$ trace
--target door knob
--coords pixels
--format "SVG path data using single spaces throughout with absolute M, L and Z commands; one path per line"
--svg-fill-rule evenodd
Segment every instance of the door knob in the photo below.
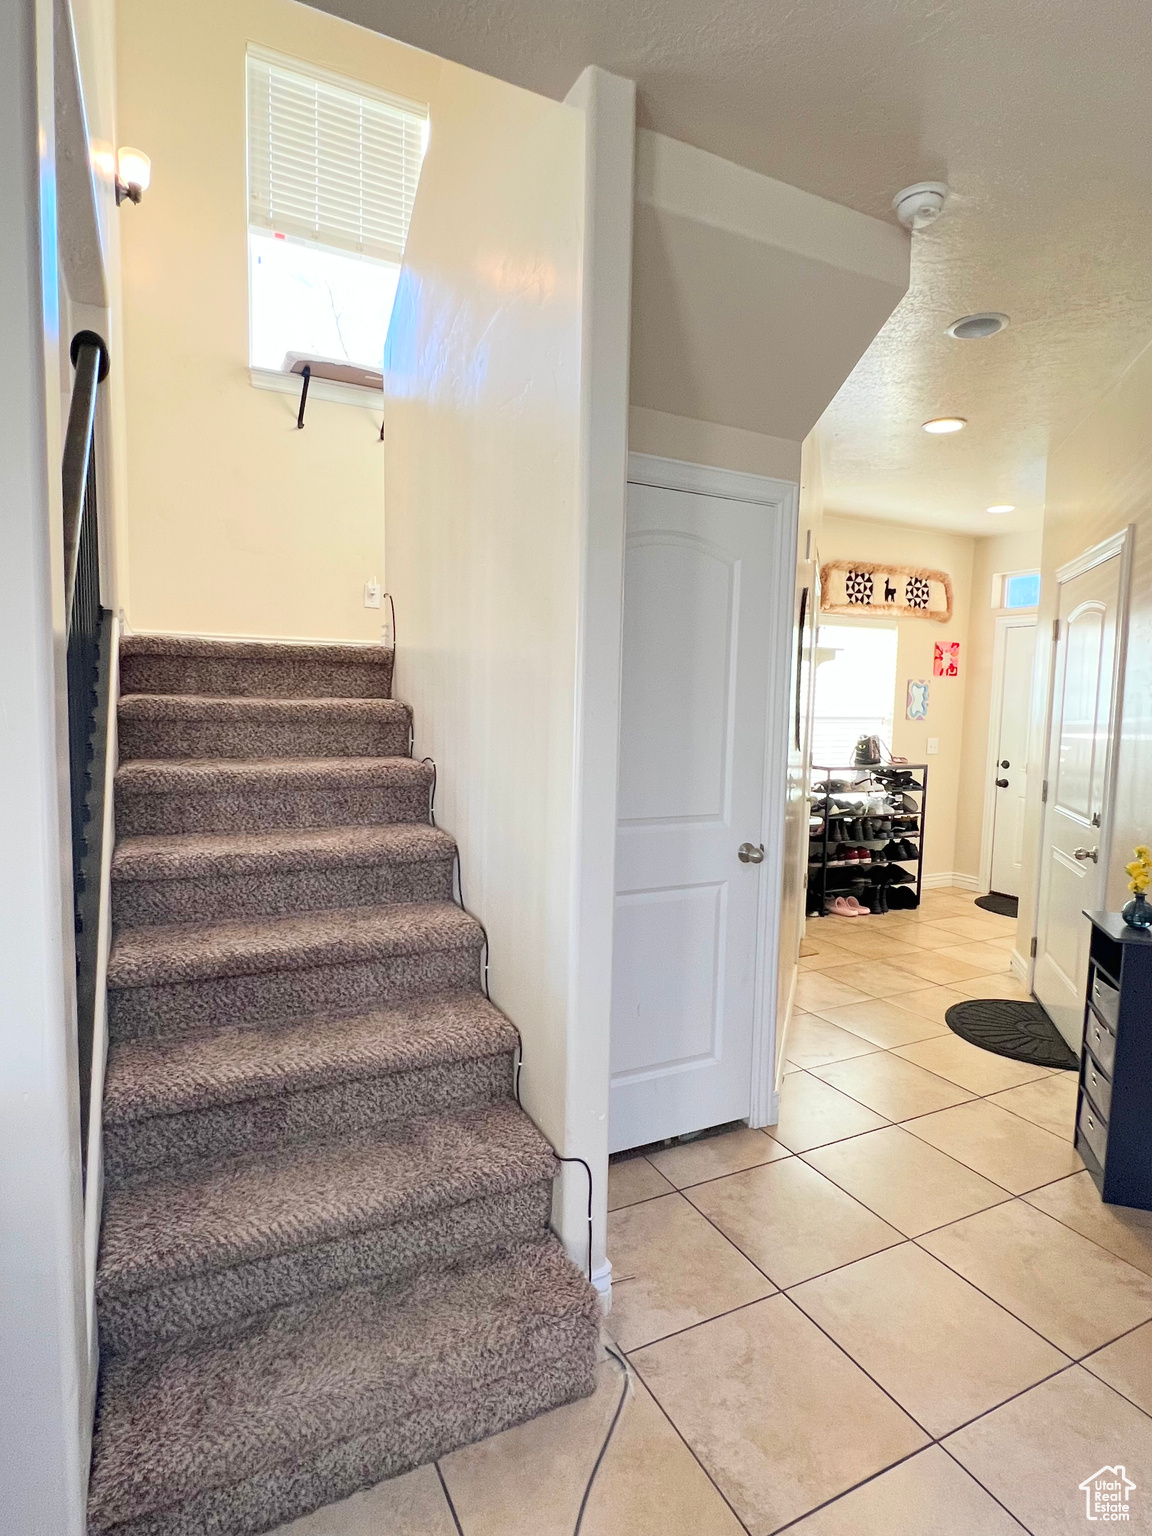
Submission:
M 995 781 L 996 786 L 1000 788 L 1009 787 L 1009 780 L 1006 778 L 997 778 Z
M 762 844 L 754 845 L 745 841 L 737 851 L 737 855 L 741 862 L 755 864 L 762 862 L 764 857 L 764 849 Z
M 1078 848 L 1074 850 L 1074 858 L 1078 861 L 1082 861 L 1089 860 L 1094 863 L 1098 863 L 1098 848 L 1089 849 L 1083 848 Z

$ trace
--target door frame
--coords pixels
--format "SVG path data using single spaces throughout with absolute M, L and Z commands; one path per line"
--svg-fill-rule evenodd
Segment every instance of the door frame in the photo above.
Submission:
M 1018 628 L 1031 628 L 1037 631 L 1038 617 L 1035 611 L 1026 613 L 1002 615 L 995 619 L 990 710 L 989 714 L 985 790 L 979 872 L 982 892 L 990 891 L 996 804 L 997 797 L 990 792 L 996 773 L 999 756 L 999 729 L 1003 698 L 1007 631 Z M 1033 656 L 1033 673 L 1035 669 L 1035 650 Z
M 781 663 L 770 669 L 766 716 L 762 817 L 765 857 L 758 869 L 757 938 L 750 1070 L 749 1125 L 756 1128 L 775 1123 L 778 1109 L 775 1076 L 779 958 L 779 915 L 783 878 L 784 824 L 788 757 L 791 648 L 790 637 L 794 610 L 798 500 L 799 486 L 794 482 L 640 453 L 629 453 L 627 483 L 728 499 L 761 506 L 775 513 L 772 554 L 777 583 L 769 595 L 773 655 Z
M 1135 526 L 1130 524 L 1056 569 L 1055 576 L 1057 595 L 1052 622 L 1047 685 L 1047 702 L 1040 769 L 1042 787 L 1041 815 L 1033 894 L 1033 940 L 1039 936 L 1047 818 L 1047 776 L 1050 758 L 1054 716 L 1054 697 L 1057 675 L 1055 661 L 1058 644 L 1059 587 L 1118 554 L 1119 562 L 1115 653 L 1109 704 L 1109 735 L 1104 776 L 1104 801 L 1098 839 L 1104 862 L 1096 865 L 1097 905 L 1106 891 L 1111 860 L 1118 756 L 1117 750 L 1128 642 L 1130 582 Z M 1038 944 L 1033 942 L 1028 963 L 1028 990 L 1034 986 Z

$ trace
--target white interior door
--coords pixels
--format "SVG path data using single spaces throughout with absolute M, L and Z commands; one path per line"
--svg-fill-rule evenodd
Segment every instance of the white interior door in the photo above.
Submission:
M 765 866 L 738 858 L 741 844 L 763 845 L 766 716 L 772 643 L 772 555 L 780 509 L 724 497 L 636 484 L 628 487 L 611 1059 L 610 1150 L 615 1151 L 749 1116 L 760 894 Z
M 1026 623 L 1013 622 L 1004 629 L 999 719 L 995 724 L 997 743 L 993 789 L 994 811 L 990 890 L 1019 898 L 1021 889 L 1027 753 L 1036 627 L 1034 620 Z
M 1046 808 L 1043 828 L 1034 992 L 1073 1050 L 1080 1050 L 1090 930 L 1082 911 L 1100 908 L 1105 886 L 1107 851 L 1102 831 L 1107 825 L 1112 712 L 1122 563 L 1118 548 L 1107 558 L 1059 584 L 1058 632 L 1054 661 Z

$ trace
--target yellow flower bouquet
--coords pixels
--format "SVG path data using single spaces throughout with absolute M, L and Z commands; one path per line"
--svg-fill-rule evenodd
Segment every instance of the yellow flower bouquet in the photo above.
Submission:
M 1146 900 L 1145 893 L 1152 881 L 1152 854 L 1147 846 L 1139 845 L 1134 850 L 1134 859 L 1124 867 L 1129 878 L 1129 889 L 1133 894 L 1133 900 L 1126 904 L 1121 914 L 1127 925 L 1140 929 L 1152 928 L 1152 905 Z

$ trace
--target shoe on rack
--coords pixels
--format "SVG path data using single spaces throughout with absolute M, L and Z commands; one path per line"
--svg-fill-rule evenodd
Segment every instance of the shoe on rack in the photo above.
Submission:
M 860 904 L 855 896 L 850 895 L 844 898 L 846 904 L 856 915 L 861 916 L 872 915 L 869 908 Z
M 902 857 L 907 860 L 914 861 L 918 860 L 919 856 L 919 851 L 917 847 L 906 839 L 902 839 L 901 844 L 903 850 Z
M 885 858 L 889 860 L 897 860 L 905 857 L 902 850 L 902 845 L 894 840 L 888 842 L 883 851 Z
M 902 808 L 910 814 L 915 814 L 919 808 L 918 803 L 910 794 L 903 794 L 901 802 Z
M 888 877 L 891 882 L 899 884 L 915 884 L 915 876 L 900 865 L 889 865 Z
M 856 917 L 859 913 L 852 908 L 843 896 L 827 899 L 824 910 L 830 915 L 849 917 Z

